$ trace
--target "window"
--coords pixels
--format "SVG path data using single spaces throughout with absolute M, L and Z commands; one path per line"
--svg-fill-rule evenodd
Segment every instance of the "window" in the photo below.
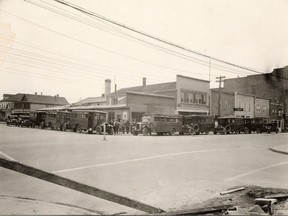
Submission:
M 188 92 L 184 92 L 184 102 L 187 103 L 189 102 L 189 93 Z
M 184 102 L 184 92 L 181 92 L 181 102 Z
M 226 99 L 224 103 L 225 105 L 225 109 L 228 109 L 228 101 Z

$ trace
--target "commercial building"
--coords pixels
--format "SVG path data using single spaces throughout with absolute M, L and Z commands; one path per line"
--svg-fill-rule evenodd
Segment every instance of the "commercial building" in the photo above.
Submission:
M 270 104 L 268 99 L 258 98 L 253 95 L 243 94 L 236 92 L 226 92 L 223 90 L 221 91 L 220 112 L 220 116 L 232 116 L 250 118 L 256 118 L 254 117 L 263 118 L 269 118 L 269 110 Z M 211 89 L 211 115 L 215 116 L 219 116 L 219 89 Z
M 269 109 L 270 119 L 273 120 L 278 121 L 279 125 L 278 126 L 282 128 L 284 127 L 284 120 L 286 121 L 285 125 L 288 124 L 288 65 L 287 67 L 274 69 L 271 73 L 252 75 L 244 77 L 229 79 L 224 79 L 224 91 L 231 92 L 238 92 L 238 93 L 254 95 L 255 97 L 260 98 L 266 99 L 270 101 L 270 111 Z
M 142 79 L 142 85 L 133 87 L 118 89 L 111 93 L 111 80 L 105 80 L 105 93 L 102 98 L 103 102 L 102 104 L 96 102 L 97 100 L 101 100 L 101 98 L 95 98 L 94 104 L 92 106 L 91 100 L 87 105 L 88 98 L 83 101 L 76 102 L 73 106 L 82 106 L 82 108 L 103 110 L 108 112 L 108 120 L 123 119 L 140 121 L 143 114 L 153 113 L 174 114 L 180 114 L 184 115 L 195 114 L 209 114 L 209 103 L 210 99 L 209 92 L 209 81 L 194 78 L 180 75 L 176 75 L 176 82 L 170 82 L 147 85 L 146 77 Z M 107 103 L 104 105 L 104 100 Z

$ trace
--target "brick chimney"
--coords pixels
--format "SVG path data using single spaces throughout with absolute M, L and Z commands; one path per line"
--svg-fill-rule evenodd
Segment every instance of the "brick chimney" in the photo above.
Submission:
M 143 77 L 142 82 L 142 86 L 145 87 L 146 85 L 146 77 Z

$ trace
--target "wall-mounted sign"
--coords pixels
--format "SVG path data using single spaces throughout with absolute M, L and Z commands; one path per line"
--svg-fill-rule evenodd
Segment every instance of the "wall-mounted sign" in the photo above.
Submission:
M 123 116 L 122 116 L 124 120 L 126 120 L 128 116 L 128 115 L 127 111 L 124 111 L 123 114 Z
M 235 108 L 232 110 L 237 111 L 243 111 L 245 109 L 241 108 Z

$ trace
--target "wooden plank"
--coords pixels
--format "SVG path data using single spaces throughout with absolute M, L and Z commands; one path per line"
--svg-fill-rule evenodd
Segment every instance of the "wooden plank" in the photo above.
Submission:
M 273 195 L 266 195 L 265 198 L 270 199 L 287 199 L 288 198 L 288 194 L 275 194 Z
M 7 169 L 11 170 L 30 176 L 52 183 L 68 188 L 87 194 L 106 200 L 122 205 L 135 209 L 148 213 L 153 214 L 161 213 L 165 212 L 161 209 L 136 201 L 129 198 L 125 197 L 109 192 L 81 183 L 59 176 L 58 175 L 46 172 L 39 169 L 22 164 L 16 161 L 7 160 L 3 158 L 0 158 L 0 166 Z
M 242 187 L 238 188 L 226 191 L 220 192 L 220 195 L 224 195 L 232 193 L 246 189 L 244 188 L 246 187 Z
M 189 210 L 177 211 L 173 212 L 165 213 L 165 215 L 175 215 L 179 216 L 190 215 L 197 215 L 204 214 L 215 213 L 230 210 L 236 210 L 236 207 L 232 205 L 223 205 L 221 206 L 215 206 L 202 208 L 198 208 Z

